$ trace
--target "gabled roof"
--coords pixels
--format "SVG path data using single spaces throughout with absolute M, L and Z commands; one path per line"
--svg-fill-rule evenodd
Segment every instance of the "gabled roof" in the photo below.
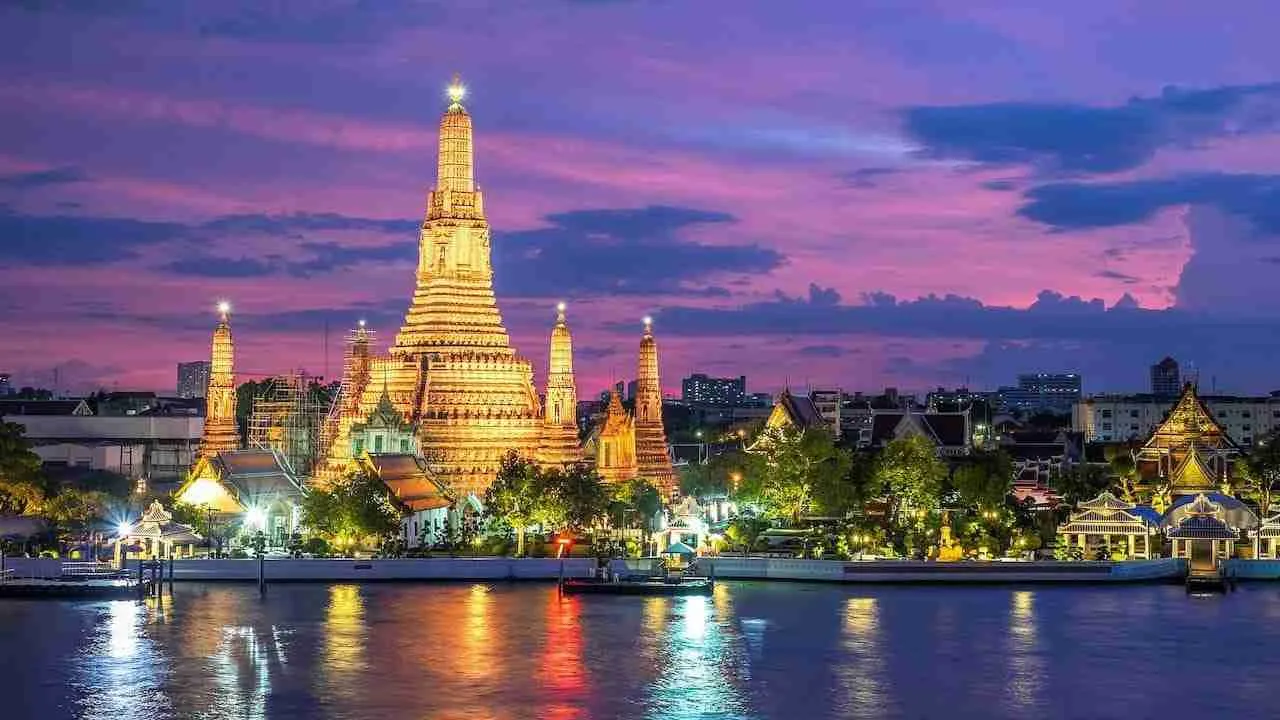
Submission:
M 918 416 L 930 429 L 937 441 L 943 446 L 956 447 L 968 445 L 967 424 L 967 416 L 963 413 L 927 413 Z
M 1159 425 L 1145 444 L 1144 449 L 1184 448 L 1188 445 L 1195 445 L 1212 449 L 1238 449 L 1237 445 L 1217 422 L 1198 396 L 1193 383 L 1187 383 L 1174 407 L 1163 422 Z
M 260 502 L 279 498 L 299 498 L 303 493 L 302 486 L 285 458 L 276 451 L 254 449 L 218 453 L 211 461 L 221 483 L 232 489 L 242 503 Z
M 904 437 L 913 432 L 927 438 L 936 445 L 944 447 L 964 447 L 968 445 L 967 420 L 967 413 L 917 413 L 897 411 L 889 412 L 873 411 L 870 441 L 872 445 L 882 445 L 894 439 Z
M 1187 515 L 1175 527 L 1168 532 L 1168 537 L 1182 539 L 1214 539 L 1233 540 L 1237 538 L 1237 534 L 1220 519 L 1211 515 Z
M 401 503 L 414 512 L 448 507 L 453 504 L 453 497 L 442 484 L 436 481 L 428 469 L 424 460 L 416 455 L 400 454 L 389 454 L 385 455 L 365 455 L 362 459 L 387 486 Z
M 1196 446 L 1192 443 L 1183 459 L 1171 474 L 1173 492 L 1191 492 L 1205 490 L 1211 490 L 1217 485 L 1216 474 L 1204 462 Z
M 768 427 L 777 427 L 784 424 L 788 424 L 802 430 L 825 425 L 826 421 L 823 417 L 810 397 L 803 395 L 793 395 L 788 389 L 784 389 L 776 399 L 774 409 L 766 423 Z
M 0 401 L 0 416 L 13 415 L 26 415 L 89 416 L 93 414 L 85 401 L 81 399 L 57 400 L 28 400 L 6 399 Z

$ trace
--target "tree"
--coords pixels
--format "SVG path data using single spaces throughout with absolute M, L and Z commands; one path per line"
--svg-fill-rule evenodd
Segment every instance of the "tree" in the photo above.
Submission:
M 38 512 L 44 499 L 43 479 L 41 473 L 41 458 L 31 450 L 30 445 L 24 436 L 25 427 L 16 423 L 0 422 L 0 512 L 12 514 L 30 514 Z
M 939 507 L 943 483 L 947 474 L 946 467 L 937 456 L 936 447 L 923 437 L 914 436 L 891 441 L 882 450 L 876 462 L 874 485 L 881 495 L 889 499 L 889 518 L 892 525 L 899 530 L 899 545 L 905 540 L 902 533 L 913 531 L 918 534 L 924 531 L 926 515 Z
M 1277 482 L 1280 482 L 1280 431 L 1264 439 L 1259 441 L 1237 469 L 1244 492 L 1258 504 L 1261 513 L 1264 518 L 1269 515 Z
M 1099 466 L 1087 463 L 1073 463 L 1054 473 L 1049 484 L 1063 497 L 1065 504 L 1074 506 L 1079 503 L 1093 498 L 1107 488 L 1109 484 L 1106 472 Z
M 329 488 L 316 488 L 307 493 L 301 505 L 302 523 L 313 532 L 326 537 L 330 544 L 344 547 L 370 545 L 379 546 L 386 540 L 399 534 L 403 510 L 384 483 L 374 474 L 361 470 L 353 470 Z
M 1110 470 L 1116 479 L 1116 485 L 1122 499 L 1128 502 L 1137 503 L 1137 493 L 1136 489 L 1137 477 L 1137 468 L 1130 448 L 1126 446 L 1108 448 L 1106 455 Z
M 642 478 L 634 478 L 624 483 L 614 486 L 612 499 L 608 506 L 608 515 L 613 526 L 618 528 L 637 527 L 643 522 L 645 529 L 649 529 L 649 524 L 662 507 L 661 497 L 657 489 L 648 481 Z
M 79 534 L 84 532 L 92 521 L 103 516 L 107 498 L 104 493 L 74 489 L 65 489 L 46 500 L 41 511 L 44 517 L 51 522 L 61 534 Z
M 975 454 L 969 461 L 957 468 L 952 479 L 953 486 L 959 496 L 960 502 L 967 507 L 991 509 L 1002 506 L 1012 489 L 1013 469 L 1012 461 L 1006 452 L 998 451 L 992 452 L 983 452 Z
M 765 429 L 757 443 L 757 450 L 749 455 L 741 493 L 745 496 L 758 498 L 768 514 L 797 524 L 802 516 L 813 509 L 815 493 L 820 491 L 828 502 L 839 495 L 837 484 L 847 481 L 852 462 L 850 451 L 836 447 L 830 433 L 817 429 L 801 431 L 793 428 L 780 427 Z
M 769 528 L 770 524 L 767 520 L 748 515 L 739 515 L 730 522 L 726 530 L 725 535 L 731 547 L 737 548 L 745 554 L 750 552 L 754 547 L 761 533 Z
M 554 469 L 543 473 L 543 487 L 544 495 L 550 495 L 556 498 L 561 506 L 565 524 L 571 529 L 580 531 L 595 524 L 606 512 L 610 499 L 610 494 L 595 468 L 585 463 L 580 463 L 561 469 Z
M 541 473 L 536 465 L 512 451 L 505 456 L 495 480 L 486 491 L 484 501 L 485 508 L 492 514 L 505 520 L 515 530 L 517 543 L 516 556 L 523 556 L 525 551 L 525 535 L 527 528 L 545 514 L 542 501 L 543 485 Z

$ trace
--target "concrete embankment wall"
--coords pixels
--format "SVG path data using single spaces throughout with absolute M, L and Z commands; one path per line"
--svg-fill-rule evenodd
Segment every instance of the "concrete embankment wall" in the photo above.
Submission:
M 1230 559 L 1223 562 L 1222 567 L 1225 576 L 1245 580 L 1280 580 L 1280 560 L 1254 559 Z
M 399 581 L 510 580 L 554 580 L 560 577 L 563 568 L 564 577 L 590 577 L 594 571 L 597 561 L 587 558 L 546 559 L 534 558 L 431 558 L 427 559 L 388 559 L 366 560 L 334 559 L 268 559 L 263 563 L 267 582 Z M 257 581 L 258 561 L 254 559 L 174 560 L 174 577 L 176 581 Z M 5 567 L 11 569 L 15 577 L 56 577 L 61 573 L 62 560 L 6 558 Z M 136 572 L 137 561 L 130 561 L 128 566 Z
M 715 557 L 700 559 L 698 564 L 710 572 L 713 568 L 716 578 L 815 581 L 854 583 L 1090 583 L 1135 582 L 1178 579 L 1185 575 L 1185 561 L 1171 558 L 1120 562 L 1045 562 L 1023 563 L 979 562 L 942 563 L 907 561 L 887 561 L 855 562 L 760 558 Z

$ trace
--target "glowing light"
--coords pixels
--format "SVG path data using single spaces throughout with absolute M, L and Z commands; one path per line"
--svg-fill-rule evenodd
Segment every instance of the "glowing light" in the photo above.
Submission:
M 229 315 L 231 311 L 231 304 L 227 301 L 224 300 L 219 302 L 216 307 L 218 312 L 221 316 L 225 317 Z
M 365 328 L 367 323 L 365 319 L 361 319 L 358 322 L 358 326 L 361 328 Z
M 118 537 L 123 538 L 127 537 L 132 533 L 133 529 L 132 523 L 127 522 L 120 522 L 116 528 L 116 533 Z
M 459 77 L 455 74 L 454 78 L 447 91 L 449 97 L 453 104 L 458 104 L 466 96 L 466 88 L 462 84 Z
M 561 301 L 556 305 L 558 312 L 562 313 L 566 311 L 567 306 L 565 302 Z
M 650 316 L 644 316 L 643 321 L 644 325 L 649 326 L 652 324 L 652 317 Z
M 263 508 L 257 507 L 251 507 L 246 511 L 244 522 L 247 527 L 259 529 L 264 529 L 266 524 L 267 516 L 266 512 Z

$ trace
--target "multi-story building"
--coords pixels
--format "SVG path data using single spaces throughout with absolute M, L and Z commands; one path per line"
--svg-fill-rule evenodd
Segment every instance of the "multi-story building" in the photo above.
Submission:
M 205 421 L 202 417 L 162 416 L 97 416 L 89 414 L 82 401 L 75 401 L 77 407 L 59 413 L 21 414 L 15 409 L 2 409 L 3 421 L 24 425 L 24 434 L 44 463 L 53 466 L 78 467 L 116 472 L 131 478 L 162 482 L 178 480 L 193 463 Z M 72 401 L 44 401 L 71 405 Z
M 181 363 L 177 364 L 177 384 L 176 388 L 178 397 L 185 398 L 202 398 L 206 396 L 211 370 L 211 362 L 206 360 Z
M 735 378 L 711 377 L 702 373 L 695 373 L 682 379 L 681 390 L 681 400 L 687 404 L 726 406 L 735 406 L 744 404 L 746 397 L 746 376 L 739 376 Z
M 1072 413 L 1073 430 L 1084 434 L 1088 442 L 1116 442 L 1148 438 L 1162 422 L 1178 400 L 1178 396 L 1147 394 L 1115 395 L 1094 395 L 1077 403 Z M 1236 444 L 1248 446 L 1280 428 L 1280 391 L 1261 397 L 1214 395 L 1202 395 L 1198 397 L 1214 419 Z
M 1152 395 L 1174 398 L 1178 396 L 1182 389 L 1179 364 L 1171 357 L 1167 356 L 1159 362 L 1150 366 L 1150 391 Z
M 0 373 L 0 397 L 4 397 L 12 393 L 11 376 L 9 373 Z
M 1076 373 L 1031 373 L 1018 375 L 1018 383 L 1017 387 L 1005 386 L 998 389 L 997 396 L 1000 408 L 1007 412 L 1020 412 L 1025 413 L 1050 412 L 1066 414 L 1081 400 L 1082 377 Z
M 836 438 L 841 437 L 842 432 L 844 396 L 840 388 L 832 389 L 813 389 L 809 394 L 814 406 L 827 424 L 831 426 Z

